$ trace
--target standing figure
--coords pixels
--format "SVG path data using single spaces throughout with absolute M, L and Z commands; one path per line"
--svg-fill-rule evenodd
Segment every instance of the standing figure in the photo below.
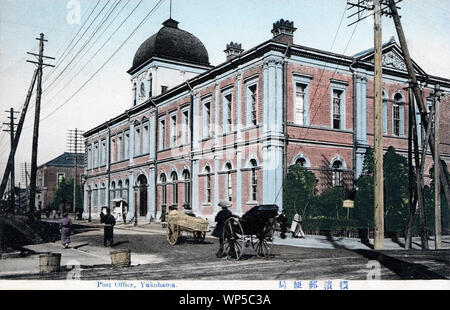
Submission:
M 222 209 L 222 210 L 218 212 L 215 218 L 215 222 L 217 222 L 217 223 L 212 233 L 212 235 L 219 238 L 219 249 L 216 254 L 217 259 L 218 258 L 222 258 L 224 256 L 223 249 L 223 229 L 225 220 L 231 216 L 232 216 L 232 212 L 228 210 L 229 204 L 227 201 L 220 201 L 218 205 L 223 208 Z
M 302 216 L 297 213 L 296 213 L 292 222 L 291 229 L 292 237 L 296 237 L 305 238 L 305 235 L 302 229 L 301 223 L 302 221 Z
M 286 211 L 287 210 L 283 209 L 281 214 L 278 217 L 278 221 L 280 224 L 280 237 L 283 239 L 287 238 L 286 237 L 287 227 L 287 220 Z
M 72 221 L 71 220 L 68 216 L 68 214 L 66 211 L 63 215 L 63 218 L 60 223 L 61 241 L 62 245 L 63 243 L 64 248 L 68 248 L 68 247 L 70 243 L 70 237 Z
M 113 244 L 113 234 L 114 226 L 116 223 L 114 216 L 112 215 L 111 214 L 110 208 L 107 208 L 106 211 L 106 215 L 105 215 L 101 218 L 101 222 L 105 224 L 104 227 L 104 246 L 107 247 L 107 242 L 109 241 L 111 247 Z

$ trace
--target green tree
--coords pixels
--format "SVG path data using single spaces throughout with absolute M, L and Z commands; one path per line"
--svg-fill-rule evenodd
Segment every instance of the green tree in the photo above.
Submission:
M 363 164 L 363 174 L 359 178 L 357 182 L 357 190 L 354 202 L 354 218 L 358 221 L 358 225 L 362 227 L 370 229 L 373 227 L 374 215 L 374 182 L 373 178 L 374 168 L 374 157 L 372 148 L 368 148 L 366 152 L 365 157 Z
M 314 213 L 314 203 L 316 199 L 315 192 L 316 178 L 313 172 L 309 171 L 298 165 L 293 165 L 290 169 L 287 175 L 284 190 L 284 202 L 287 216 L 290 221 L 296 213 L 300 213 L 304 219 Z
M 58 184 L 53 201 L 51 202 L 50 207 L 53 209 L 58 208 L 59 204 L 64 204 L 68 206 L 72 206 L 73 202 L 73 193 L 74 181 L 72 178 L 68 183 L 65 179 L 61 179 L 63 180 Z M 81 186 L 77 184 L 76 189 L 76 207 L 77 211 L 82 211 L 83 209 L 82 197 L 81 190 Z M 71 207 L 71 212 L 73 208 Z
M 342 207 L 345 196 L 345 188 L 341 187 L 333 187 L 328 189 L 319 196 L 317 197 L 316 208 L 320 215 L 326 218 L 333 218 L 335 219 L 346 218 L 347 210 Z

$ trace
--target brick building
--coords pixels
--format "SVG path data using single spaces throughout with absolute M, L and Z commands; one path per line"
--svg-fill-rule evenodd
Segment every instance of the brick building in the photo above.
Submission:
M 37 168 L 37 178 L 36 185 L 37 189 L 36 198 L 36 208 L 39 209 L 46 208 L 53 201 L 58 184 L 64 179 L 68 181 L 74 178 L 74 153 L 66 152 L 42 165 Z M 77 154 L 77 183 L 81 185 L 81 176 L 84 170 L 84 154 Z
M 276 204 L 281 208 L 283 204 L 282 190 L 284 177 L 290 165 L 300 164 L 314 171 L 319 180 L 319 192 L 332 186 L 353 187 L 354 182 L 361 174 L 365 151 L 373 142 L 373 51 L 369 50 L 350 56 L 331 53 L 293 43 L 295 28 L 293 22 L 281 20 L 273 24 L 272 38 L 246 51 L 237 43 L 226 44 L 226 61 L 216 66 L 210 66 L 206 48 L 195 36 L 178 28 L 178 22 L 169 18 L 158 32 L 145 41 L 135 53 L 130 73 L 133 93 L 128 110 L 85 133 L 87 152 L 85 209 L 92 206 L 94 215 L 115 198 L 122 197 L 130 203 L 129 220 L 136 215 L 150 219 L 159 219 L 162 210 L 174 204 L 179 210 L 188 209 L 211 219 L 218 210 L 217 202 L 226 199 L 230 201 L 232 213 L 241 214 L 256 204 Z M 406 156 L 408 129 L 408 77 L 400 48 L 394 39 L 383 45 L 384 142 L 386 150 L 391 145 Z M 418 80 L 422 83 L 425 102 L 431 102 L 430 92 L 438 83 L 445 91 L 450 89 L 450 80 L 428 75 L 414 62 Z M 441 112 L 441 156 L 450 164 L 450 141 L 447 135 L 449 112 L 447 96 L 443 101 Z M 432 164 L 430 156 L 425 168 L 427 173 Z

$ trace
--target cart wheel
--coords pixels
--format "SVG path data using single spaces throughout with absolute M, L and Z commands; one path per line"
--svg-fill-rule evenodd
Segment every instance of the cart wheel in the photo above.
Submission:
M 263 231 L 256 235 L 251 237 L 252 246 L 257 256 L 262 257 L 267 257 L 270 255 L 272 246 L 271 246 L 273 238 L 274 226 L 269 223 L 264 227 Z
M 206 234 L 206 232 L 202 231 L 194 231 L 193 234 L 194 238 L 197 243 L 200 243 L 204 241 Z
M 177 243 L 179 235 L 179 228 L 176 224 L 170 223 L 167 226 L 167 239 L 170 245 L 174 245 Z
M 244 247 L 244 235 L 243 230 L 238 218 L 234 217 L 230 217 L 224 222 L 223 235 L 223 241 L 224 251 L 227 255 L 227 258 L 239 259 L 242 255 Z

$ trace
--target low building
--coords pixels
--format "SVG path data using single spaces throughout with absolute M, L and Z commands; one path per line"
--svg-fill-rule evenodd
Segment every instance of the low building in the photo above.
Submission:
M 61 155 L 53 159 L 42 165 L 38 166 L 37 170 L 36 191 L 36 209 L 39 210 L 46 208 L 52 203 L 59 183 L 64 179 L 68 182 L 74 178 L 74 162 L 75 154 L 66 152 Z M 76 173 L 77 183 L 81 185 L 81 176 L 84 170 L 84 154 L 77 154 L 76 158 L 77 160 L 77 168 Z

